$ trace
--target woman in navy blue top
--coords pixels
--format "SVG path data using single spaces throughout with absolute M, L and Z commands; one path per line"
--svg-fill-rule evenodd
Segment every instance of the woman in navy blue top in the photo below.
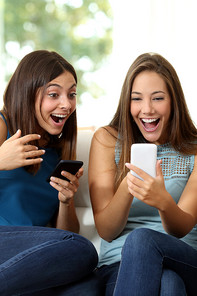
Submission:
M 44 50 L 39 50 L 26 55 L 21 61 L 9 82 L 4 95 L 4 105 L 0 115 L 0 238 L 0 295 L 78 295 L 79 290 L 82 295 L 99 295 L 95 286 L 94 279 L 91 274 L 97 264 L 97 254 L 93 245 L 86 239 L 75 233 L 79 231 L 79 224 L 76 214 L 73 199 L 79 185 L 79 179 L 83 174 L 83 169 L 79 169 L 76 176 L 62 170 L 62 175 L 68 178 L 70 182 L 64 180 L 60 178 L 51 177 L 49 184 L 46 180 L 60 159 L 76 159 L 76 151 L 77 124 L 76 115 L 76 97 L 77 77 L 73 66 L 57 53 Z M 45 227 L 49 222 L 54 228 Z

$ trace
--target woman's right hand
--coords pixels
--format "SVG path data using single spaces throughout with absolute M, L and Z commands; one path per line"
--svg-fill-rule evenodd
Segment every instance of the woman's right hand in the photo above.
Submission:
M 21 130 L 18 130 L 14 135 L 4 142 L 3 143 L 0 147 L 0 170 L 10 170 L 25 166 L 31 165 L 38 164 L 43 161 L 42 160 L 41 155 L 42 155 L 46 152 L 43 150 L 38 150 L 38 147 L 28 144 L 29 142 L 40 139 L 40 135 L 36 134 L 31 134 L 21 137 Z

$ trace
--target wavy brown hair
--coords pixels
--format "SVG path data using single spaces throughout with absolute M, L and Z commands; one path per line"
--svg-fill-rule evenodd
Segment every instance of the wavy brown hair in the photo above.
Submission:
M 134 80 L 138 74 L 144 71 L 152 71 L 157 73 L 164 81 L 167 87 L 171 100 L 171 112 L 168 124 L 168 141 L 174 148 L 176 150 L 183 154 L 196 154 L 196 145 L 193 144 L 197 139 L 197 130 L 190 116 L 180 81 L 174 68 L 165 58 L 158 54 L 146 53 L 139 56 L 130 67 L 127 73 L 125 80 L 123 84 L 118 106 L 115 114 L 109 125 L 115 129 L 118 133 L 117 143 L 120 149 L 120 159 L 117 172 L 116 181 L 117 187 L 128 171 L 125 167 L 125 163 L 130 161 L 130 150 L 131 144 L 135 143 L 146 142 L 145 138 L 142 135 L 138 127 L 134 121 L 130 112 L 131 93 Z
M 28 54 L 22 59 L 11 78 L 4 93 L 4 104 L 2 112 L 6 118 L 9 132 L 10 132 L 11 136 L 20 128 L 22 132 L 22 136 L 29 134 L 36 133 L 38 125 L 35 113 L 35 105 L 36 95 L 39 89 L 46 86 L 49 82 L 66 71 L 70 72 L 73 76 L 77 84 L 77 75 L 72 65 L 56 52 L 50 52 L 46 50 L 38 50 Z M 68 119 L 65 124 L 62 132 L 63 133 L 60 141 L 58 137 L 47 134 L 46 139 L 48 143 L 47 146 L 55 146 L 59 152 L 62 159 L 76 159 L 76 153 L 77 124 L 76 113 L 76 109 Z M 40 166 L 30 166 L 26 167 L 26 170 L 36 173 L 39 167 Z M 36 140 L 33 144 L 38 146 L 38 142 Z

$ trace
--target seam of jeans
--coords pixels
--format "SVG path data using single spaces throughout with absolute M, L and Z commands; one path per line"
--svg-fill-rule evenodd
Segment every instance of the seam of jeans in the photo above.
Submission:
M 112 281 L 114 282 L 106 283 L 106 286 L 112 285 L 113 283 L 113 285 L 116 284 L 116 281 Z
M 186 263 L 186 262 L 171 258 L 172 257 L 167 256 L 163 256 L 163 261 L 164 263 L 165 259 L 169 259 L 173 261 L 174 262 L 180 263 L 186 266 L 191 267 L 197 270 L 197 267 L 193 265 Z
M 50 234 L 54 232 L 55 233 L 59 232 L 60 233 L 62 232 L 63 235 L 65 231 L 72 234 L 72 232 L 65 230 L 63 230 L 55 228 L 53 229 L 52 227 L 51 230 L 47 231 L 49 230 L 44 231 L 42 230 L 36 230 L 38 229 L 34 230 L 34 229 L 28 231 L 24 230 L 26 231 L 23 230 L 19 231 L 14 231 L 14 234 L 21 234 L 25 233 L 28 234 L 32 232 L 35 233 L 50 233 Z M 13 235 L 13 231 L 5 231 L 1 232 L 0 230 L 0 235 L 5 236 L 3 235 L 8 234 Z
M 36 252 L 44 247 L 51 246 L 52 246 L 60 242 L 59 240 L 57 241 L 58 240 L 53 241 L 55 240 L 51 241 L 49 241 L 45 243 L 43 243 L 39 245 L 24 251 L 25 252 L 21 252 L 21 256 L 17 255 L 11 258 L 5 262 L 1 264 L 0 269 L 1 269 L 0 272 L 2 272 L 7 269 L 19 262 L 25 258 Z M 6 266 L 3 266 L 4 265 Z

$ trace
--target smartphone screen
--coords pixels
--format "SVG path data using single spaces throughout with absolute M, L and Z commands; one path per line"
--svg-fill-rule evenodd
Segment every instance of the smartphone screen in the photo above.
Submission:
M 71 181 L 67 178 L 61 175 L 62 170 L 63 171 L 66 171 L 72 174 L 73 175 L 75 175 L 80 168 L 82 167 L 83 163 L 82 161 L 72 160 L 61 160 L 57 165 L 54 170 L 47 179 L 47 182 L 50 182 L 50 177 L 52 176 L 63 179 L 69 182 Z
M 131 163 L 137 167 L 141 169 L 150 175 L 155 178 L 156 176 L 156 171 L 157 151 L 157 147 L 155 144 L 147 143 L 136 143 L 131 146 Z M 137 177 L 141 179 L 136 173 L 131 170 L 131 173 Z

